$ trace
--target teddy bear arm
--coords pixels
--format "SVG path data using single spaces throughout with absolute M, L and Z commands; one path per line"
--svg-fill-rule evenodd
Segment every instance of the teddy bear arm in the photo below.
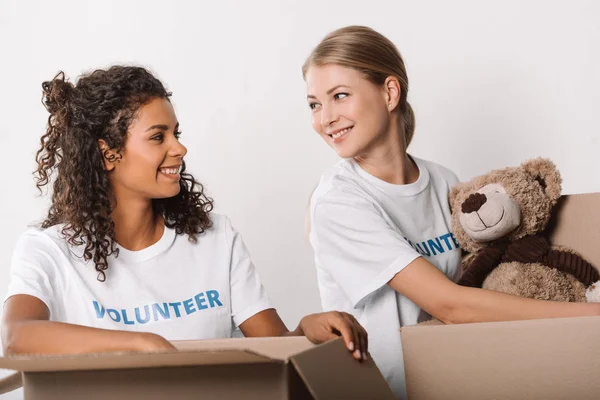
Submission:
M 562 272 L 568 273 L 572 275 L 585 285 L 588 286 L 600 280 L 600 273 L 592 265 L 576 253 L 565 249 L 552 248 L 542 259 L 542 263 L 548 266 L 556 269 Z
M 543 258 L 551 249 L 549 243 L 544 237 L 537 235 L 533 235 L 531 236 L 527 236 L 514 242 L 509 245 L 506 252 L 503 257 L 503 262 L 509 262 L 532 263 L 542 262 Z
M 461 278 L 458 283 L 463 286 L 476 287 L 481 287 L 485 279 L 494 268 L 500 263 L 503 253 L 502 249 L 492 247 L 488 247 L 481 250 L 474 256 L 467 259 L 468 265 L 464 266 L 466 268 Z

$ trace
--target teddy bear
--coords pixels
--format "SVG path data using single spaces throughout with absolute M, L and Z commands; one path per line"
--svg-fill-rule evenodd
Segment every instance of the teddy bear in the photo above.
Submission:
M 462 261 L 463 275 L 458 283 L 465 286 L 476 287 L 537 299 L 576 302 L 600 302 L 600 275 L 597 269 L 571 249 L 552 245 L 543 233 L 561 193 L 561 176 L 554 163 L 548 159 L 537 158 L 523 162 L 520 166 L 498 169 L 453 187 L 449 194 L 453 232 L 461 248 L 468 253 Z

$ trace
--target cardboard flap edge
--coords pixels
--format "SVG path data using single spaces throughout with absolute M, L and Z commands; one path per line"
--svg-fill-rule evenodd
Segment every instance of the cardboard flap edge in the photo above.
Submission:
M 223 350 L 228 349 L 237 350 L 241 350 L 257 354 L 275 360 L 286 361 L 292 356 L 316 346 L 303 336 L 291 336 L 289 337 L 266 337 L 246 338 L 202 340 L 172 341 L 173 345 L 179 350 L 183 351 L 194 350 Z
M 172 352 L 156 353 L 117 353 L 95 354 L 52 356 L 16 356 L 4 358 L 0 358 L 0 369 L 5 369 L 26 372 L 34 372 L 92 370 L 151 368 L 188 366 L 263 363 L 277 363 L 282 362 L 248 350 L 237 350 L 227 349 L 225 350 Z
M 290 357 L 290 361 L 307 387 L 312 396 L 317 400 L 324 400 L 344 398 L 364 398 L 388 400 L 396 399 L 384 378 L 372 359 L 360 362 L 354 359 L 348 350 L 342 338 L 338 338 L 315 347 Z

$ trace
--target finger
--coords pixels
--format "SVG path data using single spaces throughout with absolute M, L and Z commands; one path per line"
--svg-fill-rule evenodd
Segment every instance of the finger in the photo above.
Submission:
M 341 320 L 341 324 L 348 330 L 348 332 L 352 339 L 351 345 L 347 346 L 352 353 L 353 357 L 357 360 L 361 360 L 362 356 L 360 348 L 360 339 L 357 332 L 354 328 L 354 325 L 349 317 L 347 313 L 340 313 Z
M 368 346 L 367 335 L 366 331 L 364 329 L 352 314 L 346 314 L 348 320 L 351 325 L 353 330 L 355 334 L 357 346 L 357 351 L 359 352 L 358 357 L 363 360 L 367 359 Z
M 349 350 L 355 352 L 353 353 L 359 352 L 354 356 L 356 357 L 357 355 L 360 360 L 362 353 L 363 349 L 360 336 L 354 318 L 350 314 L 346 313 L 340 313 L 350 328 L 352 332 L 354 346 L 354 350 Z
M 341 313 L 335 313 L 332 318 L 329 319 L 330 326 L 340 332 L 349 351 L 356 352 L 358 343 L 354 343 L 354 335 L 350 327 L 350 326 Z
M 367 358 L 368 352 L 368 334 L 364 327 L 359 323 L 353 315 L 350 315 L 351 318 L 354 324 L 354 325 L 358 332 L 358 336 L 360 337 L 361 348 L 361 352 L 364 360 L 368 359 Z
M 360 325 L 358 325 L 359 333 L 359 335 L 361 339 L 361 343 L 363 359 L 365 362 L 368 358 L 368 334 L 364 328 Z

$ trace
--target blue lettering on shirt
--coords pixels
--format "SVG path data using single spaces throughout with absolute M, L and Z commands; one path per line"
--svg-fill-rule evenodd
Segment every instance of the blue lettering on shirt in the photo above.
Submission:
M 169 320 L 173 318 L 181 318 L 196 312 L 200 312 L 212 308 L 216 308 L 224 306 L 220 298 L 220 293 L 215 290 L 210 290 L 205 292 L 201 292 L 190 298 L 176 302 L 166 303 L 153 303 L 139 306 L 129 310 L 125 309 L 118 309 L 106 308 L 95 301 L 92 302 L 96 318 L 101 319 L 107 318 L 115 322 L 127 325 L 142 325 L 151 322 L 157 322 L 163 320 Z
M 176 317 L 179 318 L 181 317 L 180 310 L 179 312 L 179 307 L 181 304 L 181 302 L 177 302 L 173 303 L 169 303 L 170 306 L 174 309 Z
M 208 305 L 204 304 L 206 303 L 206 299 L 204 297 L 204 292 L 202 292 L 198 294 L 193 298 L 197 301 L 196 302 L 198 310 L 203 310 L 208 308 Z
M 453 234 L 451 233 L 446 233 L 446 234 L 433 238 L 414 243 L 406 237 L 404 238 L 413 249 L 423 256 L 429 257 L 444 253 L 448 251 L 459 249 L 459 246 Z
M 116 322 L 120 322 L 121 320 L 121 316 L 120 314 L 117 310 L 113 309 L 107 309 L 107 313 L 112 320 Z
M 221 307 L 224 305 L 219 301 L 218 296 L 219 298 L 219 294 L 217 291 L 213 290 L 210 290 L 206 292 L 210 305 L 210 307 L 214 307 L 214 304 L 216 304 Z
M 161 317 L 166 320 L 171 318 L 170 317 L 170 312 L 167 303 L 153 303 L 152 306 L 154 321 L 158 321 L 158 313 L 160 313 Z
M 121 311 L 123 315 L 123 322 L 127 325 L 134 325 L 135 323 L 135 322 L 128 319 L 127 314 L 127 310 L 123 309 Z
M 144 305 L 144 317 L 141 316 L 141 314 L 140 307 L 135 307 L 135 310 L 136 320 L 139 324 L 143 324 L 147 323 L 150 319 L 149 305 Z

